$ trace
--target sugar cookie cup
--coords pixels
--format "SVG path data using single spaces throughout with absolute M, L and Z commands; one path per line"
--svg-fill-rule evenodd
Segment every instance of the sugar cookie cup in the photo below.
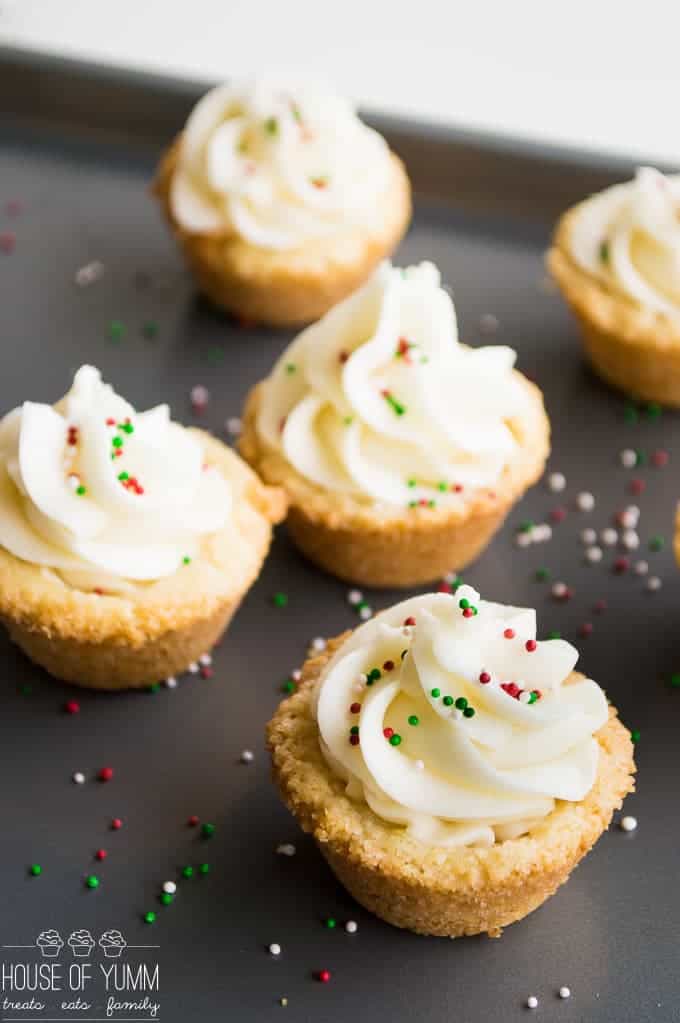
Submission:
M 186 126 L 160 160 L 153 191 L 202 293 L 218 306 L 247 321 L 278 326 L 300 325 L 318 318 L 365 281 L 377 264 L 395 249 L 409 225 L 411 214 L 411 188 L 404 166 L 379 135 L 366 127 L 340 99 L 317 92 L 269 90 L 264 85 L 242 83 L 213 90 L 197 105 Z
M 364 287 L 292 342 L 267 380 L 255 387 L 246 400 L 239 451 L 267 484 L 283 487 L 289 497 L 288 531 L 299 549 L 315 564 L 346 581 L 369 586 L 410 586 L 428 582 L 465 567 L 483 551 L 515 503 L 542 474 L 549 449 L 550 429 L 540 390 L 512 368 L 514 353 L 502 347 L 473 350 L 457 343 L 453 307 L 431 263 L 402 272 L 384 263 Z M 408 325 L 419 338 L 417 345 L 403 338 Z M 412 408 L 418 418 L 410 435 Z
M 281 491 L 266 487 L 233 451 L 201 430 L 186 431 L 191 443 L 198 445 L 204 475 L 215 474 L 204 496 L 223 494 L 223 485 L 230 493 L 230 507 L 219 528 L 179 540 L 185 553 L 174 571 L 167 564 L 158 578 L 130 579 L 74 555 L 72 550 L 47 544 L 43 535 L 29 532 L 21 511 L 11 524 L 15 528 L 8 540 L 25 555 L 21 558 L 0 543 L 0 619 L 14 642 L 34 661 L 56 678 L 91 688 L 112 690 L 147 686 L 181 672 L 218 642 L 240 602 L 258 575 L 271 541 L 272 527 L 285 514 L 285 500 Z M 0 535 L 8 536 L 8 510 L 18 505 L 0 453 Z M 143 542 L 130 551 L 121 546 L 120 557 L 134 568 L 135 550 L 145 557 Z M 33 562 L 21 544 L 32 544 Z M 84 481 L 94 479 L 79 465 Z M 138 426 L 145 413 L 131 421 Z M 124 456 L 115 467 L 127 462 Z M 88 428 L 81 419 L 83 433 Z M 94 558 L 98 552 L 88 548 Z M 125 530 L 119 539 L 123 545 Z
M 348 633 L 328 642 L 327 650 L 305 662 L 298 690 L 281 704 L 266 730 L 273 766 L 273 777 L 282 799 L 303 830 L 311 835 L 339 881 L 362 906 L 390 924 L 422 934 L 455 937 L 485 932 L 492 937 L 500 936 L 503 928 L 532 912 L 557 890 L 607 827 L 626 794 L 633 790 L 633 747 L 628 730 L 619 722 L 614 708 L 605 709 L 605 722 L 594 735 L 598 751 L 597 774 L 588 793 L 576 803 L 556 799 L 553 810 L 518 837 L 497 838 L 494 844 L 442 846 L 420 839 L 379 814 L 393 812 L 376 801 L 376 813 L 355 793 L 349 798 L 346 777 L 331 768 L 333 760 L 322 753 L 316 708 L 320 681 L 330 661 L 352 634 Z M 563 685 L 567 689 L 583 682 L 583 676 L 572 672 Z M 360 724 L 363 733 L 363 711 L 351 718 Z M 415 730 L 405 725 L 404 744 Z M 362 701 L 360 693 L 351 698 Z
M 547 259 L 548 268 L 578 322 L 586 356 L 597 373 L 610 385 L 636 399 L 680 407 L 680 278 L 673 262 L 680 243 L 680 177 L 667 178 L 645 168 L 633 183 L 616 186 L 573 207 L 559 220 Z

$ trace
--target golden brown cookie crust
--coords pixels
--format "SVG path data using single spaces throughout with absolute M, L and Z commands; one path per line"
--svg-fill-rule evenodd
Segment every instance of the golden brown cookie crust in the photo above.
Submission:
M 641 306 L 577 265 L 571 255 L 571 237 L 583 204 L 579 204 L 565 213 L 557 225 L 552 245 L 547 255 L 547 265 L 580 325 L 586 354 L 593 367 L 606 382 L 634 398 L 680 407 L 680 323 L 658 312 Z
M 485 848 L 441 848 L 426 846 L 378 818 L 368 807 L 347 798 L 342 780 L 333 775 L 320 752 L 317 725 L 312 708 L 312 694 L 324 665 L 349 633 L 330 641 L 324 653 L 305 662 L 298 691 L 282 703 L 266 729 L 273 765 L 273 776 L 282 798 L 304 831 L 311 834 L 334 872 L 357 901 L 387 922 L 419 933 L 453 937 L 482 933 L 500 937 L 503 927 L 527 915 L 555 892 L 608 826 L 614 811 L 621 807 L 624 796 L 634 789 L 633 745 L 628 731 L 620 722 L 613 707 L 607 723 L 596 735 L 601 750 L 597 780 L 585 799 L 578 803 L 558 802 L 555 810 L 530 834 Z
M 550 428 L 540 390 L 515 370 L 515 375 L 527 395 L 527 419 L 511 424 L 520 442 L 520 454 L 506 469 L 494 490 L 476 491 L 459 506 L 386 509 L 384 513 L 377 511 L 374 505 L 346 495 L 328 492 L 304 478 L 288 463 L 282 453 L 264 445 L 255 426 L 264 387 L 257 384 L 246 400 L 239 451 L 267 483 L 284 488 L 290 500 L 287 527 L 300 550 L 320 567 L 346 581 L 361 585 L 405 587 L 431 582 L 452 570 L 461 570 L 485 548 L 519 497 L 541 476 L 549 451 Z
M 136 586 L 133 595 L 100 595 L 79 590 L 64 583 L 55 572 L 21 561 L 0 547 L 0 618 L 13 638 L 29 656 L 56 677 L 88 687 L 114 689 L 148 685 L 183 670 L 217 642 L 244 595 L 257 576 L 271 541 L 272 525 L 284 518 L 286 501 L 282 491 L 265 486 L 231 449 L 203 431 L 191 430 L 203 446 L 206 461 L 220 471 L 231 484 L 233 499 L 232 513 L 223 530 L 204 539 L 200 554 L 171 577 Z
M 316 320 L 365 281 L 380 261 L 390 255 L 404 235 L 411 218 L 411 188 L 404 166 L 396 155 L 391 154 L 391 181 L 382 199 L 384 207 L 380 228 L 369 233 L 350 228 L 330 239 L 319 240 L 294 250 L 274 251 L 255 247 L 236 236 L 202 235 L 186 231 L 175 221 L 169 202 L 171 181 L 177 164 L 181 140 L 180 135 L 161 158 L 153 188 L 172 231 L 182 250 L 201 291 L 219 306 L 248 321 L 276 326 L 297 326 Z

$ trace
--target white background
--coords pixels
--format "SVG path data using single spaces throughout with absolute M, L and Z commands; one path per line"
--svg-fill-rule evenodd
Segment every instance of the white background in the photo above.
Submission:
M 370 108 L 551 142 L 605 150 L 680 165 L 680 0 L 409 0 L 187 0 L 0 0 L 0 42 L 127 66 L 215 80 L 257 70 L 291 70 L 319 75 Z

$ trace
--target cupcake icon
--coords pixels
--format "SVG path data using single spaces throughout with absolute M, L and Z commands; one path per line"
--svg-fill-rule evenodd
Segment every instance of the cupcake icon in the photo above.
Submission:
M 40 949 L 43 958 L 57 958 L 59 955 L 64 944 L 59 932 L 53 929 L 48 929 L 40 933 L 36 940 L 36 944 Z
M 74 957 L 81 958 L 89 957 L 92 951 L 95 946 L 95 942 L 90 932 L 86 929 L 78 929 L 69 936 L 67 943 L 70 947 Z
M 127 946 L 127 943 L 120 931 L 116 929 L 109 929 L 102 934 L 99 940 L 99 946 L 103 949 L 105 957 L 110 958 L 118 958 Z

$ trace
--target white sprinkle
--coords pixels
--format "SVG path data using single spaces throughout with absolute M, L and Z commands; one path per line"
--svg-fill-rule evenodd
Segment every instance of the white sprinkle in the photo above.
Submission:
M 414 765 L 415 769 L 420 771 L 424 770 L 424 762 L 420 759 L 418 759 L 414 761 Z
M 631 832 L 636 830 L 638 824 L 637 819 L 633 816 L 624 816 L 620 821 L 620 827 L 623 831 L 627 832 Z
M 621 464 L 624 468 L 634 468 L 637 464 L 637 453 L 632 449 L 623 449 L 619 456 Z
M 593 494 L 589 492 L 582 492 L 578 494 L 576 501 L 578 509 L 585 512 L 591 512 L 595 506 L 595 499 Z
M 72 779 L 75 784 L 81 785 L 85 783 L 85 775 L 81 772 L 76 772 L 72 775 Z
M 647 574 L 649 569 L 649 565 L 647 561 L 643 560 L 640 560 L 635 563 L 634 568 L 634 572 L 638 575 L 643 576 Z
M 629 506 L 623 511 L 619 517 L 619 524 L 625 529 L 634 529 L 638 524 L 640 516 L 640 509 L 636 506 Z
M 580 537 L 582 541 L 585 545 L 590 546 L 594 544 L 597 539 L 597 533 L 593 528 L 589 527 L 581 531 Z
M 75 492 L 80 484 L 80 478 L 77 474 L 73 473 L 68 475 L 67 480 L 71 490 Z
M 618 534 L 616 530 L 610 527 L 607 527 L 601 531 L 600 536 L 601 542 L 606 546 L 614 546 L 618 540 Z
M 293 680 L 297 682 L 301 679 L 302 673 L 300 669 L 296 669 L 290 673 Z
M 358 925 L 356 921 L 352 920 L 348 920 L 345 925 L 345 929 L 347 933 L 354 934 L 358 931 Z
M 174 689 L 177 688 L 178 683 L 176 678 L 173 676 L 169 676 L 165 681 L 165 686 L 170 689 Z
M 624 548 L 628 550 L 634 550 L 639 547 L 640 541 L 638 534 L 636 533 L 634 529 L 626 529 L 621 537 L 621 542 Z
M 366 684 L 367 680 L 367 674 L 365 673 L 361 673 L 358 677 L 358 684 L 362 686 Z
M 326 640 L 321 637 L 315 637 L 311 643 L 311 648 L 313 651 L 320 652 L 326 649 Z
M 571 995 L 571 989 L 567 986 L 562 986 L 559 990 L 559 997 L 562 999 L 568 999 Z
M 238 436 L 242 431 L 242 420 L 238 417 L 230 417 L 225 422 L 225 431 L 231 436 Z
M 533 542 L 544 542 L 549 541 L 552 537 L 552 529 L 550 525 L 546 523 L 541 523 L 534 527 L 530 534 Z
M 591 563 L 598 563 L 602 560 L 603 552 L 601 548 L 597 546 L 592 546 L 587 549 L 585 553 L 586 560 Z
M 494 314 L 486 313 L 480 317 L 480 330 L 484 333 L 493 333 L 499 328 L 499 320 Z
M 649 591 L 658 591 L 662 586 L 662 581 L 659 577 L 655 576 L 650 576 L 647 581 L 646 586 Z
M 371 618 L 373 614 L 372 608 L 368 606 L 361 608 L 359 612 L 359 616 L 361 620 L 365 621 Z
M 74 275 L 75 283 L 80 287 L 84 287 L 93 283 L 103 275 L 104 271 L 104 264 L 97 260 L 94 260 L 78 269 Z
M 353 589 L 348 592 L 347 597 L 348 602 L 352 605 L 356 605 L 360 603 L 363 599 L 363 595 L 361 591 L 357 589 Z
M 252 751 L 245 749 L 247 750 L 243 750 L 240 756 L 241 763 L 248 764 L 254 761 L 254 755 Z
M 453 585 L 458 579 L 458 573 L 454 571 L 445 573 L 444 577 L 444 582 L 448 583 L 449 585 Z
M 536 1009 L 538 1005 L 538 1000 L 536 996 L 532 995 L 527 998 L 527 1007 L 530 1009 Z
M 291 858 L 296 852 L 296 848 L 294 844 L 290 843 L 283 843 L 278 845 L 276 850 L 277 854 L 286 856 Z
M 532 542 L 532 535 L 530 531 L 519 531 L 515 536 L 515 543 L 518 547 L 523 548 L 527 548 Z
M 208 653 L 203 653 L 199 658 L 199 663 L 204 666 L 208 666 L 212 664 L 212 656 Z
M 204 409 L 207 405 L 210 398 L 210 394 L 207 388 L 202 385 L 196 385 L 191 389 L 190 396 L 190 401 L 192 406 L 196 409 Z
M 191 662 L 189 665 L 187 670 L 192 674 L 196 674 L 199 670 L 199 665 L 195 662 Z
M 464 717 L 463 712 L 460 708 L 453 707 L 451 710 L 451 716 L 457 721 L 461 721 Z
M 269 953 L 273 956 L 279 956 L 281 952 L 281 946 L 277 943 L 271 943 L 268 948 Z
M 561 472 L 552 472 L 548 478 L 548 486 L 551 491 L 555 493 L 563 491 L 566 486 L 566 477 Z
M 171 881 L 167 881 L 163 883 L 162 888 L 163 892 L 170 894 L 175 894 L 177 890 L 177 886 L 175 882 Z
M 565 596 L 567 592 L 567 585 L 563 582 L 555 582 L 551 588 L 551 592 L 552 596 L 559 599 Z
M 525 704 L 529 704 L 531 699 L 531 692 L 528 690 L 523 690 L 519 695 L 518 699 L 520 703 Z

